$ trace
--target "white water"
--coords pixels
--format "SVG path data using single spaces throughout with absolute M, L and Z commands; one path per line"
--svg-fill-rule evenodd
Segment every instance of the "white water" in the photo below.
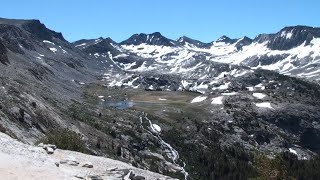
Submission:
M 183 162 L 184 166 L 182 168 L 177 162 L 178 158 L 179 160 L 179 155 L 178 151 L 174 149 L 171 145 L 167 143 L 159 136 L 159 132 L 155 130 L 152 123 L 150 119 L 148 118 L 146 113 L 143 113 L 140 117 L 141 126 L 143 122 L 143 118 L 144 118 L 149 122 L 150 128 L 152 132 L 149 131 L 142 126 L 143 130 L 144 129 L 156 138 L 160 143 L 166 154 L 168 158 L 172 160 L 174 164 L 178 166 L 182 169 L 182 173 L 184 174 L 185 180 L 187 180 L 188 174 L 189 173 L 185 171 L 184 167 L 186 166 L 185 162 Z

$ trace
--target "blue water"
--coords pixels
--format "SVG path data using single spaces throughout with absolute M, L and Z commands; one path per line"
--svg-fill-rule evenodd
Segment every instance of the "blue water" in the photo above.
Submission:
M 114 102 L 107 102 L 104 104 L 108 107 L 113 107 L 119 109 L 125 109 L 133 107 L 136 103 L 134 102 L 128 101 L 124 100 L 126 101 Z
M 114 102 L 105 102 L 104 105 L 108 107 L 113 107 L 121 110 L 130 108 L 135 106 L 139 106 L 141 107 L 146 106 L 150 106 L 161 105 L 157 103 L 145 102 L 136 102 L 125 100 L 124 101 Z

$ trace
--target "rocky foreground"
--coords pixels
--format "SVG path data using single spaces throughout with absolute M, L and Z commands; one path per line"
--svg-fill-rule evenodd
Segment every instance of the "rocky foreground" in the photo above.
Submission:
M 12 138 L 5 134 L 0 133 L 0 176 L 2 180 L 21 179 L 35 179 L 33 180 L 42 179 L 50 180 L 63 179 L 90 179 L 94 180 L 113 179 L 136 180 L 151 179 L 168 180 L 172 178 L 148 171 L 136 168 L 128 164 L 118 161 L 106 158 L 93 156 L 71 151 L 56 149 L 52 146 L 48 146 L 42 145 L 38 147 L 24 144 Z

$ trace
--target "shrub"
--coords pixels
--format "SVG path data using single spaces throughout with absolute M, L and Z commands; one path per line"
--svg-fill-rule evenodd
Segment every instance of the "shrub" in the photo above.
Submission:
M 53 144 L 57 146 L 57 148 L 63 149 L 66 150 L 78 151 L 79 152 L 85 153 L 86 151 L 85 143 L 81 140 L 81 136 L 78 134 L 72 131 L 68 130 L 62 130 L 60 131 L 50 131 L 45 138 L 40 141 L 41 142 L 48 144 Z

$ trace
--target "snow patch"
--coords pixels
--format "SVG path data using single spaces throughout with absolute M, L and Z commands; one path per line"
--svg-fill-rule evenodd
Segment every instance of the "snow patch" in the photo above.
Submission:
M 85 43 L 82 44 L 74 46 L 77 47 L 85 46 L 87 44 Z
M 254 91 L 254 87 L 245 87 L 250 91 Z
M 52 52 L 56 53 L 57 51 L 57 49 L 55 48 L 49 48 Z
M 222 105 L 223 103 L 223 101 L 222 101 L 224 97 L 225 96 L 220 96 L 218 97 L 212 98 L 212 100 L 211 104 L 215 104 Z
M 261 83 L 259 84 L 254 87 L 259 88 L 262 90 L 265 90 L 265 86 Z
M 205 96 L 199 96 L 195 98 L 190 102 L 193 103 L 201 102 L 207 99 L 207 97 Z
M 296 150 L 295 150 L 291 148 L 289 148 L 289 152 L 293 154 L 298 155 Z
M 184 88 L 188 88 L 186 87 L 192 83 L 187 82 L 186 80 L 182 80 L 181 83 L 183 87 Z
M 152 124 L 153 129 L 157 131 L 159 134 L 161 131 L 161 127 L 160 126 L 156 124 Z
M 211 89 L 215 90 L 217 89 L 220 90 L 224 90 L 228 89 L 228 88 L 231 83 L 230 82 L 226 82 L 228 83 L 223 84 L 218 87 L 214 87 Z
M 258 107 L 262 108 L 266 108 L 273 109 L 273 107 L 272 107 L 270 102 L 264 102 L 260 103 L 256 103 L 255 105 Z
M 262 93 L 253 93 L 253 96 L 259 99 L 262 99 L 266 97 L 266 95 Z
M 42 41 L 45 43 L 48 43 L 54 45 L 56 44 L 52 42 L 47 40 Z

